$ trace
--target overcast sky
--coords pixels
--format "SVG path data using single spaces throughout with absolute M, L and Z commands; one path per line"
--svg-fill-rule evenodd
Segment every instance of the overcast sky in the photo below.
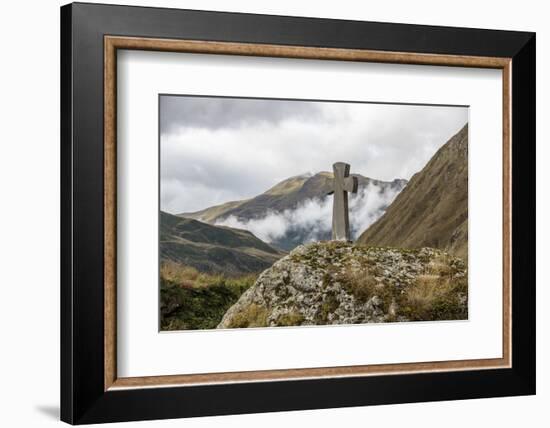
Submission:
M 408 179 L 422 168 L 435 152 L 468 121 L 468 109 L 464 107 L 425 106 L 378 104 L 197 97 L 162 95 L 160 103 L 161 209 L 172 213 L 191 212 L 229 201 L 248 198 L 258 195 L 284 179 L 301 174 L 332 170 L 332 164 L 337 161 L 350 163 L 352 172 L 372 178 L 391 181 L 396 178 Z

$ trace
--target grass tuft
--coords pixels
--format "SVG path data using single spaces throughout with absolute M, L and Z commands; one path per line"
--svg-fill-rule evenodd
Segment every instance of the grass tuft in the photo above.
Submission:
M 467 285 L 464 279 L 457 279 L 453 280 L 449 277 L 432 274 L 424 274 L 417 277 L 413 285 L 409 286 L 401 298 L 402 313 L 408 318 L 412 320 L 421 320 L 426 321 L 437 320 L 467 319 L 467 305 L 461 305 L 459 300 L 462 293 L 464 296 L 467 290 Z
M 294 310 L 290 312 L 282 315 L 277 319 L 277 326 L 297 326 L 301 325 L 304 320 L 304 316 L 299 312 L 295 310 Z
M 238 328 L 261 327 L 266 327 L 268 314 L 267 309 L 263 307 L 253 303 L 248 306 L 233 316 L 228 326 L 230 328 Z
M 344 273 L 339 276 L 338 279 L 342 283 L 342 287 L 350 294 L 352 295 L 362 303 L 366 303 L 373 295 L 377 294 L 377 282 L 372 274 L 366 270 L 354 271 L 348 268 Z

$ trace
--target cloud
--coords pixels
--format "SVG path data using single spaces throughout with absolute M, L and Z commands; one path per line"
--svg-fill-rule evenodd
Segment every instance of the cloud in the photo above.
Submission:
M 164 95 L 160 99 L 160 128 L 162 134 L 174 133 L 183 128 L 205 128 L 213 130 L 228 128 L 236 129 L 246 126 L 264 125 L 266 124 L 277 125 L 287 119 L 298 120 L 315 120 L 323 118 L 323 110 L 317 102 L 291 102 L 284 100 L 276 100 L 250 99 L 208 97 L 172 96 Z
M 304 242 L 318 241 L 326 238 L 330 235 L 332 227 L 332 197 L 309 199 L 299 205 L 294 209 L 290 209 L 280 212 L 268 211 L 261 217 L 253 219 L 240 219 L 233 215 L 215 222 L 216 225 L 227 226 L 247 230 L 265 242 L 272 243 L 285 237 L 298 233 L 305 237 Z M 356 195 L 350 194 L 349 199 L 350 231 L 353 241 L 383 214 L 386 208 L 393 200 L 401 189 L 393 187 L 381 187 L 371 183 L 360 190 Z
M 372 224 L 381 217 L 385 210 L 393 201 L 403 187 L 389 187 L 381 188 L 373 184 L 369 184 L 360 191 L 356 197 L 349 197 L 350 221 L 350 228 L 353 239 L 355 239 L 362 233 Z
M 438 149 L 468 121 L 468 108 L 454 107 L 352 103 L 287 101 L 189 97 L 177 97 L 167 97 L 168 102 L 161 109 L 161 119 L 171 123 L 162 127 L 170 130 L 161 134 L 161 209 L 171 213 L 192 212 L 232 200 L 246 199 L 257 196 L 284 179 L 308 172 L 330 171 L 335 160 L 351 163 L 351 172 L 381 180 L 390 181 L 396 178 L 408 179 L 422 168 Z M 175 107 L 170 103 L 176 98 Z

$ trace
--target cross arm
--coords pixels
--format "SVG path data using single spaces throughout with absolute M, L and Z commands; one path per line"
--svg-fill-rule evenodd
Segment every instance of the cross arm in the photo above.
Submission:
M 356 193 L 358 189 L 358 178 L 354 176 L 349 176 L 351 177 L 345 177 L 344 179 L 343 186 L 343 190 L 348 191 L 346 192 Z

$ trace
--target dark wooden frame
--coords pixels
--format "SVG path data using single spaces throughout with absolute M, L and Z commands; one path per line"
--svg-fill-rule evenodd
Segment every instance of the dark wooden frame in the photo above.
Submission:
M 72 4 L 61 8 L 61 252 L 61 419 L 71 424 L 240 413 L 531 394 L 535 391 L 535 35 L 530 33 L 241 14 L 85 4 Z M 502 361 L 477 364 L 470 362 L 446 366 L 430 363 L 396 367 L 359 366 L 340 373 L 333 368 L 309 369 L 293 374 L 291 370 L 219 375 L 200 375 L 194 380 L 185 376 L 117 379 L 115 360 L 115 273 L 116 142 L 115 53 L 120 48 L 325 59 L 432 64 L 501 68 L 503 72 L 504 211 L 504 348 Z
M 510 317 L 511 297 L 511 235 L 509 226 L 511 211 L 510 106 L 511 62 L 509 58 L 433 54 L 384 52 L 368 50 L 243 43 L 128 37 L 105 35 L 104 40 L 104 221 L 104 319 L 105 341 L 104 360 L 105 390 L 133 387 L 179 385 L 249 381 L 373 375 L 451 370 L 509 368 L 511 364 L 511 321 Z M 116 295 L 116 265 L 117 255 L 116 248 L 117 153 L 116 133 L 117 53 L 118 49 L 201 53 L 211 55 L 237 55 L 316 59 L 362 62 L 379 62 L 492 68 L 502 70 L 503 166 L 503 224 L 502 349 L 502 357 L 498 358 L 440 361 L 430 361 L 411 363 L 343 366 L 217 373 L 184 374 L 138 377 L 117 377 L 116 372 Z

